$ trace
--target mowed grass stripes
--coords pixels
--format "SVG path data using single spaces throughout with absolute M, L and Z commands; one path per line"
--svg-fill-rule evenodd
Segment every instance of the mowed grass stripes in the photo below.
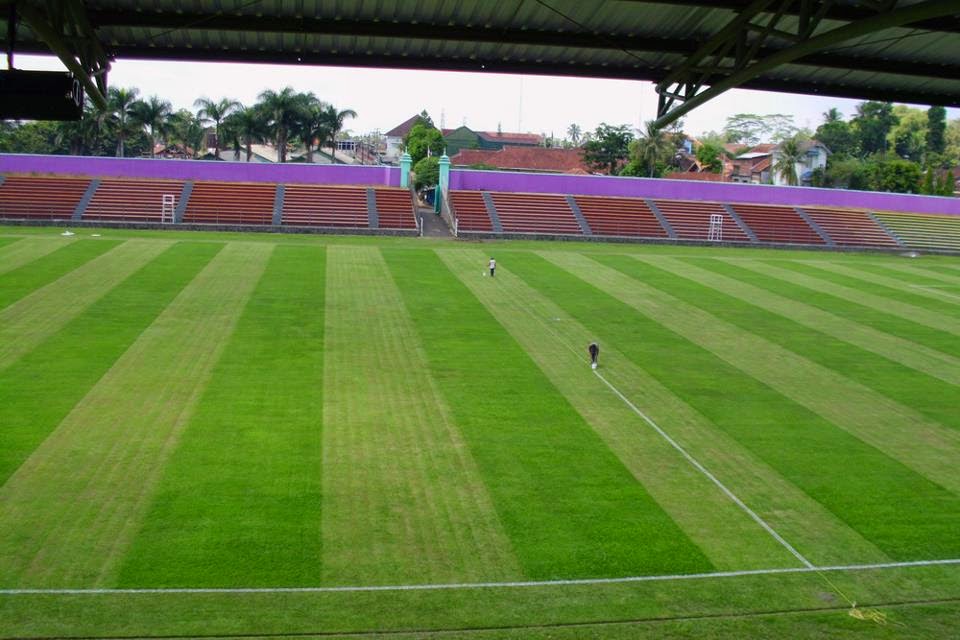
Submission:
M 237 585 L 280 586 L 316 585 L 320 579 L 320 479 L 323 391 L 325 252 L 322 247 L 280 247 L 275 249 L 217 363 L 159 483 L 150 508 L 121 567 L 118 584 L 125 586 L 199 586 L 222 587 Z
M 67 242 L 60 238 L 0 238 L 0 275 L 17 268 L 64 246 Z
M 247 298 L 262 271 L 272 245 L 231 242 L 179 294 L 129 348 L 0 489 L 0 583 L 4 586 L 98 586 L 114 583 L 116 571 L 150 503 L 155 486 L 185 426 Z
M 622 272 L 573 254 L 558 253 L 547 256 L 558 264 L 552 266 L 537 256 L 516 255 L 512 260 L 512 268 L 533 286 L 541 290 L 582 323 L 596 327 L 600 335 L 780 473 L 893 558 L 904 559 L 957 556 L 960 552 L 959 540 L 950 533 L 960 526 L 960 498 L 839 428 L 696 343 L 719 347 L 718 339 L 732 348 L 741 343 L 724 336 L 719 320 L 705 321 L 675 297 L 653 295 L 653 289 L 626 275 L 641 265 L 628 257 L 617 258 Z M 767 353 L 744 350 L 739 363 L 751 358 L 769 358 Z M 930 457 L 943 454 L 931 451 Z
M 81 265 L 118 246 L 123 241 L 100 239 L 98 240 L 67 240 L 54 251 L 38 257 L 0 274 L 0 310 L 35 290 L 54 281 L 77 268 Z
M 383 250 L 386 260 L 422 339 L 431 372 L 449 406 L 483 478 L 525 575 L 538 579 L 702 571 L 712 569 L 711 563 L 656 503 L 509 334 L 431 251 Z M 483 264 L 475 268 L 479 278 Z
M 408 311 L 377 248 L 333 247 L 329 249 L 323 493 L 324 582 L 333 585 L 431 583 L 502 580 L 523 577 L 486 488 L 458 426 L 430 373 L 414 319 Z
M 59 331 L 7 368 L 0 370 L 0 461 L 0 486 L 48 435 L 145 329 L 224 245 L 211 243 L 177 243 L 134 273 L 70 321 Z

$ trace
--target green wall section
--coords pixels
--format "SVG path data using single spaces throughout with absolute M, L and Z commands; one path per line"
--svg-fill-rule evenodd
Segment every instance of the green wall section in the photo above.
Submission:
M 614 346 L 785 477 L 892 557 L 901 560 L 960 557 L 960 498 L 828 422 L 623 303 L 537 256 L 517 253 L 510 257 L 510 269 L 548 296 L 579 321 L 596 329 L 602 340 Z M 642 266 L 631 258 L 603 258 L 632 277 L 643 278 Z M 702 294 L 709 299 L 710 291 L 703 287 Z
M 129 277 L 31 352 L 0 373 L 0 485 L 4 482 L 86 394 L 90 389 L 180 291 L 224 245 L 210 243 L 177 243 Z M 107 243 L 90 242 L 82 248 L 102 250 Z
M 22 266 L 0 275 L 0 309 L 5 307 L 43 286 L 50 283 L 96 257 L 119 245 L 122 241 L 112 240 L 74 240 L 59 249 Z
M 181 440 L 166 469 L 145 522 L 120 570 L 122 586 L 313 586 L 320 583 L 320 472 L 323 372 L 325 249 L 321 247 L 278 246 L 241 316 Z
M 431 251 L 384 250 L 384 254 L 424 343 L 431 371 L 452 411 L 489 490 L 496 509 L 526 575 L 540 579 L 709 571 L 711 563 L 653 500 L 506 331 Z

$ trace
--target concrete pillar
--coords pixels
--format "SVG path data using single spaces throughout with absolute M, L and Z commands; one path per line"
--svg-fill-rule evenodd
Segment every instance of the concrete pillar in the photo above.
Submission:
M 439 168 L 438 185 L 435 194 L 435 212 L 440 213 L 442 198 L 446 195 L 448 190 L 450 177 L 450 158 L 444 153 L 438 161 Z
M 412 164 L 412 159 L 408 152 L 404 152 L 400 158 L 400 186 L 403 188 L 409 188 L 409 176 Z

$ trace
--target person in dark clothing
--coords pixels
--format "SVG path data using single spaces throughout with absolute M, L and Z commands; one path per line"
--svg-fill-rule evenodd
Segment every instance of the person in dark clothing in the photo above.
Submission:
M 488 264 L 490 276 L 494 278 L 495 274 L 496 263 L 495 259 L 491 257 Z
M 600 349 L 596 342 L 592 342 L 588 348 L 591 360 L 591 365 L 592 369 L 596 369 L 598 366 L 598 358 Z

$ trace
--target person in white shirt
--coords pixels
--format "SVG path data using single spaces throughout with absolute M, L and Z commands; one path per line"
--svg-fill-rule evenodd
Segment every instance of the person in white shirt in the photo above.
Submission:
M 494 258 L 491 257 L 488 265 L 491 278 L 495 276 L 495 274 L 496 262 Z

